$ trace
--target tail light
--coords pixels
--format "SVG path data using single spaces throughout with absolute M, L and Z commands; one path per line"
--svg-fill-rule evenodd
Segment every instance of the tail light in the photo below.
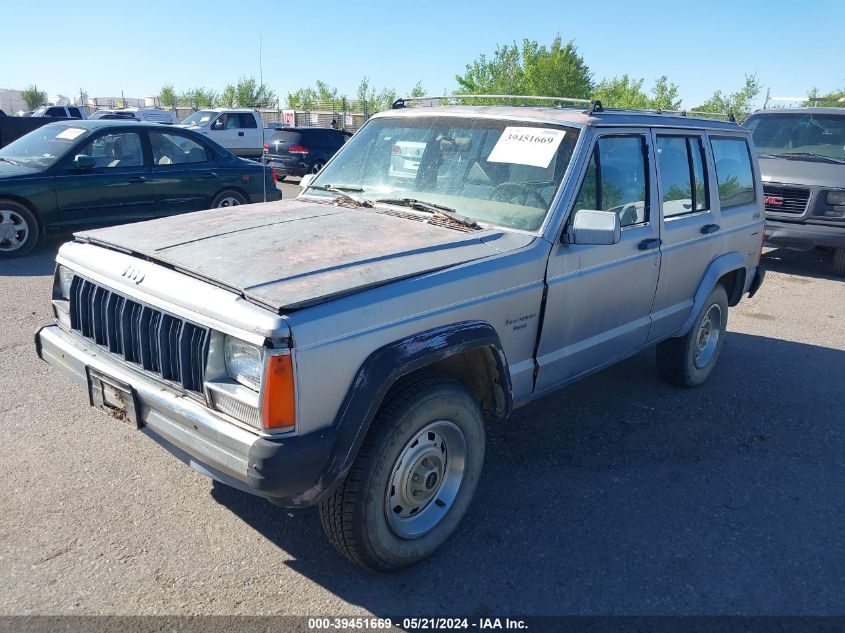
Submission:
M 287 151 L 292 154 L 308 154 L 309 152 L 308 148 L 303 146 L 297 145 L 289 146 Z
M 277 182 L 278 179 L 277 176 L 276 168 L 275 167 L 271 167 L 271 178 L 273 182 Z
M 263 147 L 264 153 L 268 153 L 269 151 L 269 144 L 265 143 L 264 142 Z

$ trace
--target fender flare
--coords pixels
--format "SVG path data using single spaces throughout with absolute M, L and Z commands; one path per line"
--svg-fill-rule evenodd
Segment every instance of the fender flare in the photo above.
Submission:
M 360 367 L 334 420 L 334 446 L 319 480 L 320 496 L 328 493 L 344 478 L 351 467 L 377 413 L 388 391 L 401 377 L 452 355 L 486 347 L 492 348 L 496 359 L 497 369 L 506 400 L 506 413 L 511 412 L 513 401 L 509 370 L 499 337 L 492 325 L 483 321 L 464 321 L 428 330 L 391 343 L 373 352 Z
M 694 295 L 694 304 L 687 320 L 680 329 L 678 335 L 682 336 L 688 333 L 692 327 L 707 298 L 721 277 L 734 271 L 741 270 L 743 277 L 734 289 L 734 296 L 728 298 L 730 305 L 736 305 L 744 289 L 746 267 L 744 258 L 738 252 L 734 251 L 715 258 L 708 266 Z

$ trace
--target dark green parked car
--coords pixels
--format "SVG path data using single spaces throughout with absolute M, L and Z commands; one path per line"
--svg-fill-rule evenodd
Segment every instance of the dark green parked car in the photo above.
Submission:
M 0 150 L 0 258 L 20 256 L 30 251 L 45 234 L 76 231 L 87 228 L 145 220 L 205 209 L 281 199 L 272 169 L 237 157 L 216 143 L 192 131 L 155 124 L 110 120 L 57 121 L 37 129 Z

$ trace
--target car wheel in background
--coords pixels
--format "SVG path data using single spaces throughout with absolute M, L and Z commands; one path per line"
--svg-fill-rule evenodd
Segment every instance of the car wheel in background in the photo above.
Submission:
M 221 208 L 237 206 L 247 204 L 245 197 L 239 192 L 232 190 L 224 190 L 215 196 L 212 202 L 212 208 Z
M 479 405 L 461 383 L 449 377 L 435 374 L 407 379 L 388 394 L 343 484 L 320 505 L 321 522 L 330 541 L 349 559 L 361 565 L 383 571 L 397 570 L 411 565 L 431 555 L 449 538 L 466 512 L 481 475 L 485 449 L 485 424 Z
M 845 277 L 845 247 L 842 247 L 834 249 L 833 268 L 834 275 L 841 277 Z
M 33 249 L 39 238 L 40 230 L 37 220 L 30 210 L 19 203 L 8 200 L 0 200 L 0 258 L 7 258 L 24 256 Z
M 720 354 L 725 337 L 728 313 L 728 304 L 727 293 L 722 285 L 718 284 L 707 298 L 690 331 L 686 336 L 668 339 L 658 344 L 656 357 L 658 373 L 666 381 L 680 386 L 691 387 L 700 385 L 708 378 L 714 367 Z
M 317 163 L 316 161 L 312 167 L 311 172 L 311 173 L 316 174 L 322 169 L 325 163 L 322 161 L 317 161 Z

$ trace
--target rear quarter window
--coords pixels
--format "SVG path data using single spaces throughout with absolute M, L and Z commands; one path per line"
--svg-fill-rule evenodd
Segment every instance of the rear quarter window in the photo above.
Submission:
M 756 196 L 750 152 L 747 142 L 744 138 L 711 137 L 711 142 L 717 177 L 720 202 L 722 209 L 747 204 L 754 202 Z

